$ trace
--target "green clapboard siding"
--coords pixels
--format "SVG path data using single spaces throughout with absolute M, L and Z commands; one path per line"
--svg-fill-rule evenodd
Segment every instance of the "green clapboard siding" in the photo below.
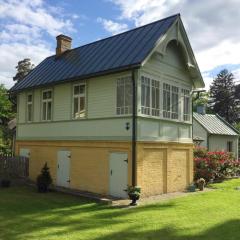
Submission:
M 54 88 L 54 97 L 53 106 L 54 104 L 53 113 L 53 119 L 54 121 L 69 120 L 72 118 L 72 114 L 71 116 L 72 111 L 71 106 L 72 106 L 71 102 L 73 98 L 72 97 L 72 84 L 68 83 L 66 84 L 56 85 Z
M 80 120 L 64 121 L 54 122 L 38 123 L 22 124 L 18 125 L 18 130 L 17 139 L 23 139 L 46 140 L 50 139 L 57 140 L 66 139 L 71 140 L 80 139 L 109 139 L 109 140 L 113 139 L 117 140 L 116 137 L 119 137 L 119 140 L 126 139 L 130 140 L 131 132 L 131 125 L 129 123 L 130 129 L 126 130 L 126 122 L 132 123 L 130 118 L 110 118 L 110 119 Z
M 18 97 L 18 122 L 20 123 L 24 123 L 26 120 L 26 94 L 27 93 L 23 92 L 19 94 Z
M 33 111 L 33 119 L 34 123 L 36 121 L 40 121 L 40 105 L 41 97 L 41 93 L 40 89 L 35 89 L 33 93 L 33 98 L 34 96 L 33 103 L 34 104 Z

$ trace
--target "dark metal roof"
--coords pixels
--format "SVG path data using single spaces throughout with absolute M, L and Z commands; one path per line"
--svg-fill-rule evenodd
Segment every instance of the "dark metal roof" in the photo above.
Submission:
M 232 126 L 222 118 L 218 115 L 208 114 L 201 114 L 194 112 L 193 115 L 194 119 L 200 123 L 210 134 L 225 135 L 229 135 L 238 136 L 238 131 Z
M 15 84 L 10 91 L 20 91 L 24 89 L 33 88 L 46 85 L 55 84 L 61 82 L 101 75 L 107 73 L 130 69 L 135 67 L 139 67 L 144 60 L 155 46 L 160 37 L 165 33 L 174 22 L 178 18 L 179 14 L 154 22 L 108 38 L 104 39 L 67 51 L 57 58 L 55 55 L 49 57 L 44 60 L 21 81 Z

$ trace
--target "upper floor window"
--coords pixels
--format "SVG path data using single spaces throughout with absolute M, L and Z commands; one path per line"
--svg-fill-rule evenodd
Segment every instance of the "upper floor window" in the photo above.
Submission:
M 28 122 L 32 122 L 33 118 L 33 96 L 32 94 L 28 94 L 27 97 L 27 120 Z
M 174 86 L 172 86 L 166 83 L 163 83 L 163 117 L 165 118 L 174 119 L 178 119 L 179 113 L 179 88 Z
M 183 99 L 183 120 L 186 121 L 190 121 L 190 91 L 186 89 L 182 89 Z
M 86 84 L 84 83 L 79 83 L 81 84 L 74 85 L 73 88 L 73 117 L 77 119 L 78 118 L 82 118 L 86 116 Z
M 42 92 L 42 120 L 47 121 L 51 120 L 52 118 L 52 90 L 46 90 Z
M 160 82 L 156 80 L 148 78 L 149 77 L 142 76 L 141 79 L 141 110 L 142 114 L 156 116 L 160 116 Z
M 116 114 L 118 115 L 131 114 L 132 112 L 132 90 L 131 77 L 127 76 L 129 77 L 125 77 L 119 78 L 117 80 L 117 103 Z

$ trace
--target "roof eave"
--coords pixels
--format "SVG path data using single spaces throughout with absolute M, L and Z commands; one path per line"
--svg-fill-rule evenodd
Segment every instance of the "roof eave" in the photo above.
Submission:
M 49 83 L 42 84 L 35 86 L 25 88 L 17 90 L 12 90 L 10 89 L 9 93 L 11 94 L 15 94 L 20 93 L 20 92 L 29 90 L 43 87 L 56 85 L 69 82 L 76 81 L 80 80 L 93 78 L 95 77 L 99 77 L 105 75 L 113 74 L 129 70 L 137 69 L 141 67 L 141 63 L 137 63 L 135 64 L 126 66 L 119 68 L 107 70 L 92 74 L 89 74 L 81 76 L 76 76 L 72 78 L 64 79 L 62 80 Z

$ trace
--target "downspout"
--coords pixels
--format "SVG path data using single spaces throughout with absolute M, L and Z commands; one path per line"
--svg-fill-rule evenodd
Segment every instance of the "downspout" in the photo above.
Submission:
M 136 85 L 135 72 L 136 71 L 132 70 L 132 186 L 136 186 L 136 144 L 137 134 L 136 127 L 137 123 L 136 112 L 137 103 L 136 105 Z

